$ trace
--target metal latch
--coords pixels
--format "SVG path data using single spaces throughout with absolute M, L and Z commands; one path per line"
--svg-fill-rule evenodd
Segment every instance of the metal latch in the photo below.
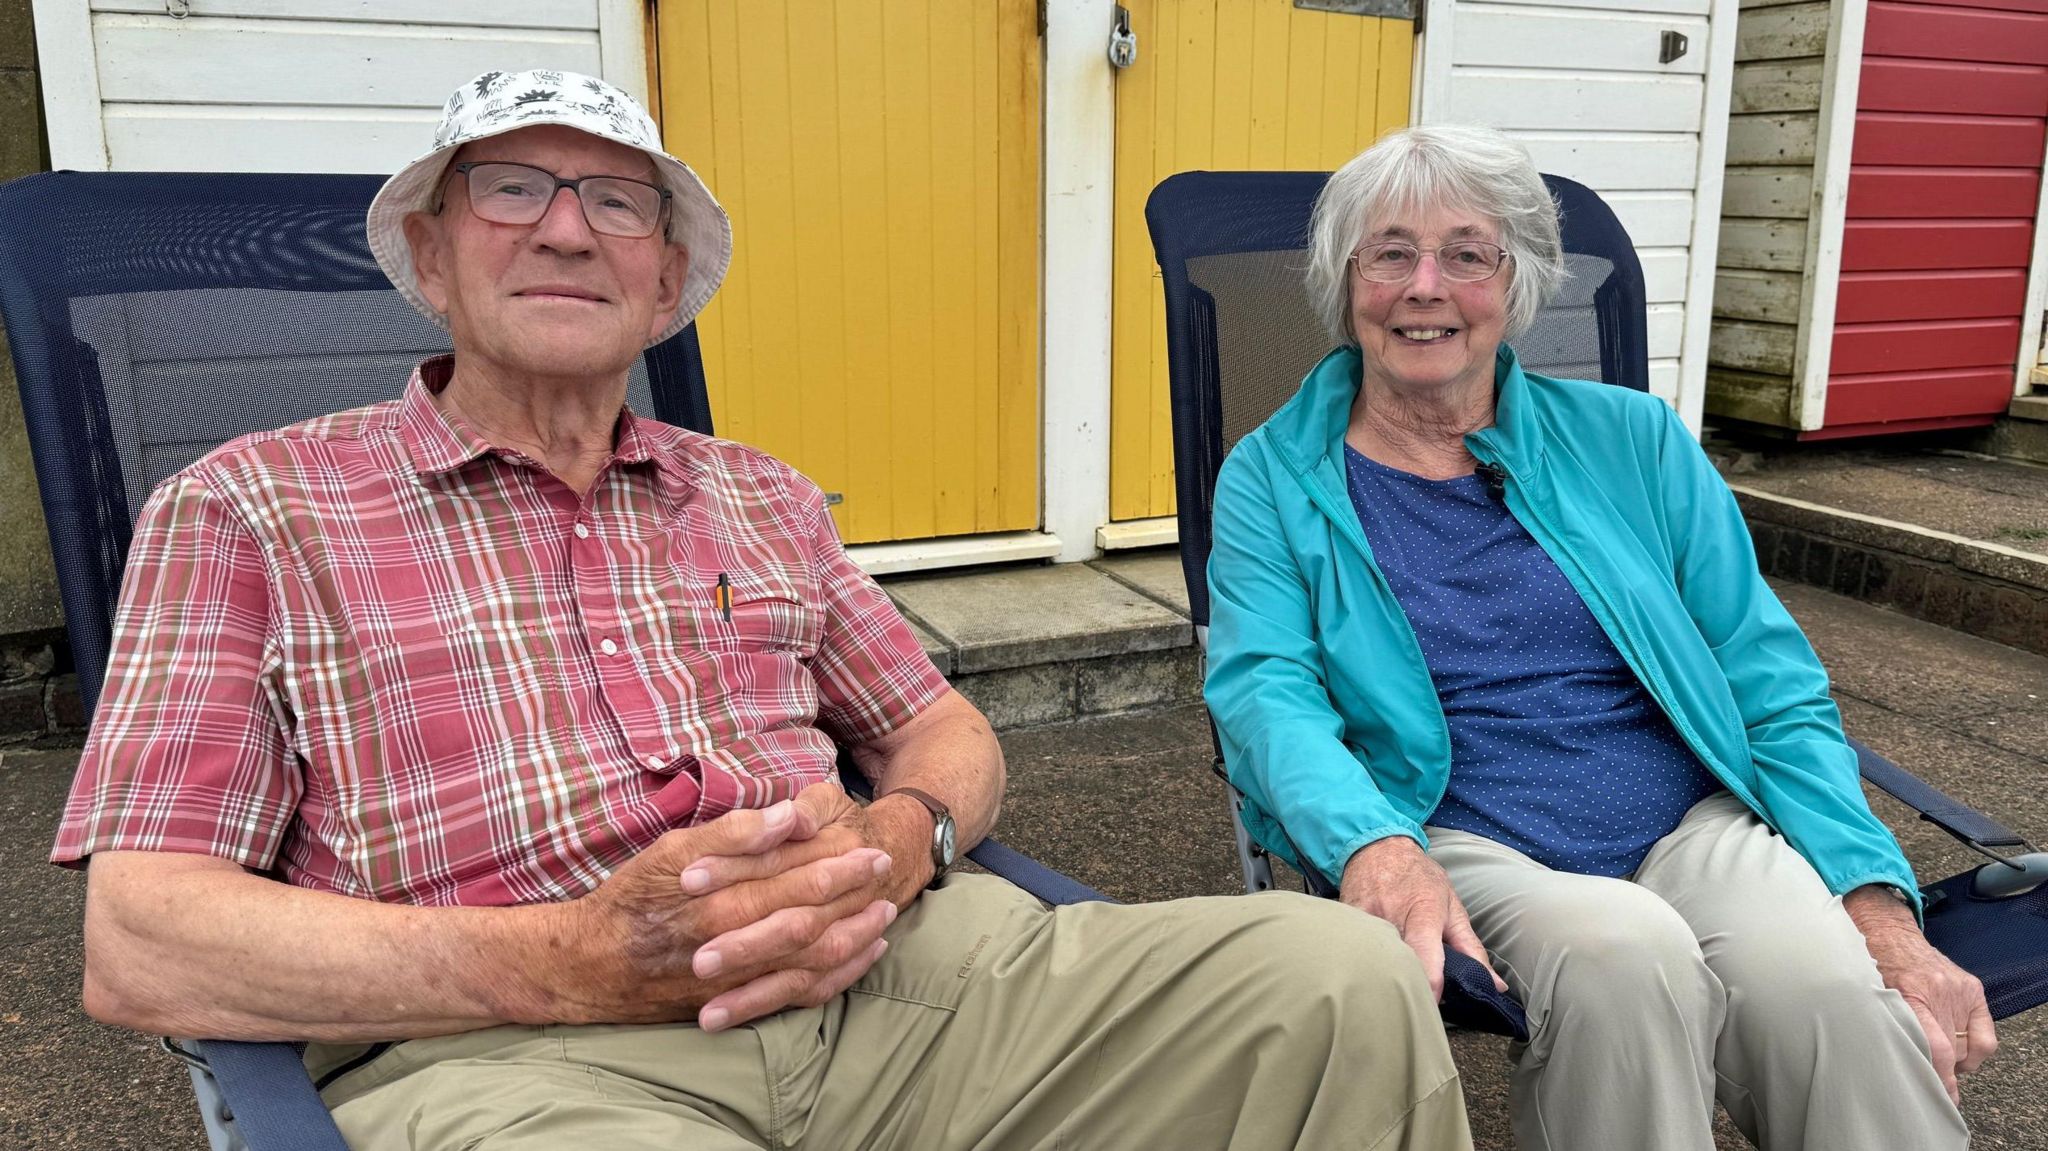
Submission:
M 1294 0 L 1294 7 L 1303 10 L 1329 12 L 1349 15 L 1417 20 L 1421 20 L 1423 8 L 1422 0 Z
M 1108 59 L 1115 68 L 1126 69 L 1136 62 L 1138 49 L 1137 38 L 1131 29 L 1129 10 L 1121 5 L 1115 7 L 1115 23 L 1111 32 L 1108 48 Z
M 1684 56 L 1689 48 L 1689 40 L 1687 36 L 1674 30 L 1664 30 L 1661 35 L 1659 58 L 1659 64 L 1669 64 Z

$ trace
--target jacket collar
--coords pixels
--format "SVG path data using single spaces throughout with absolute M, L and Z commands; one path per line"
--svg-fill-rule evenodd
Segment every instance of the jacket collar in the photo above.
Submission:
M 1308 373 L 1296 395 L 1278 410 L 1268 423 L 1268 434 L 1291 470 L 1301 475 L 1317 470 L 1326 460 L 1341 461 L 1350 409 L 1359 387 L 1362 365 L 1360 350 L 1348 346 L 1334 349 Z M 1543 453 L 1539 418 L 1533 410 L 1532 389 L 1514 351 L 1504 343 L 1497 349 L 1495 369 L 1495 424 L 1466 436 L 1468 445 L 1483 462 L 1499 462 L 1520 480 L 1540 469 Z

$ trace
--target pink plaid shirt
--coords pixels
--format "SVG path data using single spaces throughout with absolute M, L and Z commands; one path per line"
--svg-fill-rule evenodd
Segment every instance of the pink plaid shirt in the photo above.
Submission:
M 762 807 L 832 775 L 837 745 L 878 738 L 939 698 L 948 687 L 885 595 L 844 554 L 818 488 L 763 452 L 621 413 L 613 456 L 584 500 L 530 458 L 493 447 L 432 403 L 452 364 L 446 357 L 421 364 L 401 399 L 234 441 L 164 482 L 150 498 L 135 529 L 106 683 L 52 857 L 65 864 L 107 849 L 207 853 L 313 888 L 396 903 L 506 905 L 581 895 L 664 832 L 741 807 Z

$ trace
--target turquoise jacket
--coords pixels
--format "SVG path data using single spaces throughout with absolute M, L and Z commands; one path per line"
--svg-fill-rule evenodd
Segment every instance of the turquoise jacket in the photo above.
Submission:
M 1660 399 L 1623 388 L 1525 373 L 1505 346 L 1497 355 L 1495 424 L 1465 437 L 1477 460 L 1505 469 L 1507 506 L 1561 569 L 1689 747 L 1722 783 L 1789 841 L 1837 895 L 1879 882 L 1919 898 L 1911 869 L 1892 835 L 1867 806 L 1824 671 L 1800 630 L 1760 575 L 1748 531 L 1731 494 L 1685 427 Z M 1343 439 L 1361 374 L 1359 352 L 1344 347 L 1313 368 L 1292 400 L 1235 447 L 1222 467 L 1215 499 L 1206 699 L 1220 733 L 1230 780 L 1246 798 L 1249 830 L 1269 851 L 1336 882 L 1359 847 L 1396 834 L 1427 844 L 1422 825 L 1446 792 L 1451 753 L 1447 725 L 1415 634 L 1373 557 L 1347 492 Z

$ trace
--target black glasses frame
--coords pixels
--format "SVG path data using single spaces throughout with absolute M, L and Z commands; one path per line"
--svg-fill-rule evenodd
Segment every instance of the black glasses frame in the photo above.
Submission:
M 542 174 L 555 183 L 544 203 L 542 217 L 562 188 L 569 188 L 574 193 L 587 225 L 596 233 L 624 238 L 642 238 L 660 231 L 673 198 L 672 190 L 651 182 L 629 177 L 599 174 L 572 179 L 567 179 L 538 166 L 511 161 L 471 161 L 452 165 L 449 171 L 462 174 L 467 183 L 472 169 L 482 166 L 505 166 L 522 168 Z M 587 205 L 582 195 L 581 185 L 592 180 L 609 180 L 639 185 L 655 191 L 660 198 L 654 225 L 646 232 L 633 235 L 604 231 L 590 218 Z M 472 209 L 476 202 L 472 194 Z

